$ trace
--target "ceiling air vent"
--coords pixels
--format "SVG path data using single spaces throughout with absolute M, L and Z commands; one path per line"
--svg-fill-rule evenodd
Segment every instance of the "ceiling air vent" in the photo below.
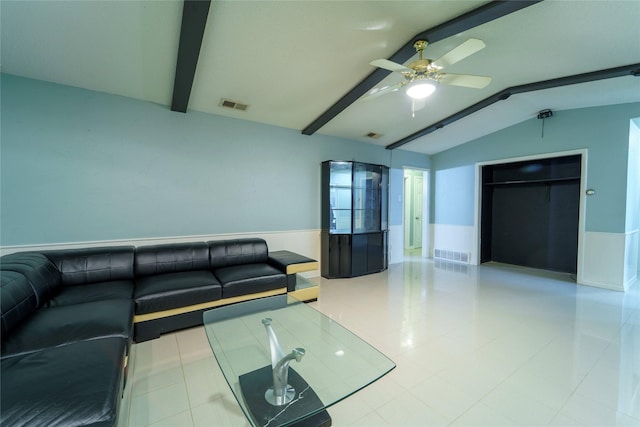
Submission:
M 374 132 L 370 132 L 364 136 L 374 139 L 378 139 L 384 135 Z
M 246 111 L 247 110 L 249 106 L 247 104 L 243 104 L 235 101 L 223 98 L 222 98 L 219 105 L 223 107 L 242 111 Z

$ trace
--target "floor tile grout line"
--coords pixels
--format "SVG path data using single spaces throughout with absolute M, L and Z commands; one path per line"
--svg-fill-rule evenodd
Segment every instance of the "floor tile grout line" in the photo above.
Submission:
M 180 343 L 177 337 L 177 333 L 174 335 L 176 340 L 176 344 L 178 348 L 178 352 L 180 360 L 180 365 L 186 393 L 188 405 L 188 410 L 192 425 L 194 426 L 196 425 L 195 420 L 193 416 L 193 410 L 192 399 L 187 384 L 187 380 L 184 367 L 184 361 L 183 352 L 181 349 Z

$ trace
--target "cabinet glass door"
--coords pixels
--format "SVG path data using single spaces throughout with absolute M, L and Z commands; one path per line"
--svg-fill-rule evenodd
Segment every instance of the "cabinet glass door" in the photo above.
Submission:
M 354 163 L 353 196 L 353 233 L 364 233 L 376 231 L 380 231 L 381 223 L 381 211 L 379 198 L 381 181 L 381 167 L 376 165 L 372 165 L 360 163 Z
M 348 234 L 352 232 L 352 224 L 351 220 L 352 214 L 352 166 L 350 162 L 330 162 L 330 169 L 329 197 L 330 207 L 330 233 L 339 234 Z

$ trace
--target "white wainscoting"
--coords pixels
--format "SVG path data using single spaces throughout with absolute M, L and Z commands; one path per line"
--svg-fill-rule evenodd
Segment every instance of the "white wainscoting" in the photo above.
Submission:
M 592 286 L 621 291 L 625 291 L 625 255 L 626 237 L 625 233 L 585 232 L 584 253 L 582 262 L 579 262 L 579 272 L 578 279 L 579 283 Z
M 403 225 L 395 225 L 389 226 L 388 239 L 388 263 L 391 264 L 400 263 L 404 261 L 404 247 Z
M 639 257 L 638 257 L 640 249 L 640 230 L 636 230 L 626 233 L 625 240 L 625 251 L 624 274 L 624 285 L 625 291 L 638 280 Z
M 49 250 L 68 249 L 88 247 L 131 245 L 136 246 L 186 242 L 231 239 L 255 237 L 264 239 L 267 243 L 269 251 L 288 250 L 316 260 L 320 263 L 320 230 L 298 230 L 292 231 L 246 233 L 203 235 L 167 237 L 121 240 L 96 241 L 17 246 L 0 247 L 0 256 L 16 252 Z M 320 269 L 303 273 L 307 277 L 315 277 L 320 275 Z
M 432 242 L 430 246 L 432 249 L 431 257 L 436 249 L 441 250 L 464 253 L 469 254 L 469 260 L 473 263 L 477 264 L 477 257 L 474 238 L 474 226 L 469 226 L 438 224 L 433 224 L 432 235 Z
M 640 229 L 627 233 L 586 232 L 585 236 L 583 261 L 579 262 L 578 283 L 586 285 L 621 291 L 627 290 L 637 279 L 638 247 L 640 240 Z M 288 250 L 320 261 L 320 230 L 298 230 L 292 231 L 182 236 L 138 239 L 63 243 L 39 245 L 9 246 L 0 248 L 0 256 L 15 252 L 66 249 L 86 247 L 129 245 L 138 246 L 158 244 L 256 237 L 265 239 L 270 251 Z M 474 238 L 474 230 L 472 226 L 465 226 L 438 224 L 432 224 L 432 239 L 431 248 L 470 253 L 472 262 L 478 259 Z M 402 226 L 391 226 L 389 232 L 389 264 L 402 262 L 404 257 Z M 305 277 L 315 277 L 320 275 L 320 269 L 304 273 Z

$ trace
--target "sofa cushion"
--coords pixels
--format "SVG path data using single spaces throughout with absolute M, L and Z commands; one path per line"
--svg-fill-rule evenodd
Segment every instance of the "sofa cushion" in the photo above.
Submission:
M 134 276 L 133 264 L 134 260 L 134 246 L 121 246 L 119 247 L 106 247 L 75 249 L 43 252 L 56 266 L 61 275 L 62 286 L 70 286 L 117 280 L 133 280 Z
M 88 285 L 64 286 L 60 288 L 58 293 L 48 302 L 47 306 L 52 307 L 74 304 L 78 304 L 86 302 L 113 300 L 133 300 L 134 282 L 130 280 L 116 280 L 114 281 L 93 283 Z
M 7 426 L 111 426 L 116 425 L 118 409 L 121 400 L 124 374 L 123 367 L 127 343 L 123 338 L 104 338 L 88 341 L 84 341 L 18 356 L 3 359 L 0 363 L 0 374 L 2 378 L 0 385 L 0 425 Z
M 0 271 L 0 304 L 1 310 L 0 331 L 0 335 L 4 341 L 9 332 L 35 312 L 37 308 L 37 298 L 35 292 L 24 275 L 13 271 Z
M 255 264 L 238 265 L 216 269 L 214 273 L 222 285 L 222 297 L 226 298 L 271 290 L 282 288 L 286 288 L 287 284 L 286 275 L 272 266 L 263 263 Z
M 148 246 L 141 246 L 136 249 L 135 264 L 135 273 L 137 277 L 168 273 L 201 270 L 208 270 L 208 247 L 206 243 L 202 242 L 195 242 L 191 243 L 168 244 Z
M 265 240 L 257 238 L 245 238 L 239 239 L 212 241 L 208 242 L 211 269 L 214 269 L 244 264 L 254 264 L 267 262 L 268 256 L 268 248 Z
M 60 275 L 55 265 L 46 257 L 40 253 L 30 252 L 21 252 L 3 256 L 0 260 L 2 270 L 18 272 L 25 276 L 35 292 L 38 307 L 44 305 L 49 298 L 55 293 L 61 282 Z
M 133 322 L 133 300 L 112 300 L 41 309 L 17 326 L 11 335 L 2 341 L 2 358 L 12 355 L 28 353 L 48 348 L 85 340 L 108 337 L 120 337 L 130 341 L 132 336 Z
M 221 288 L 220 283 L 210 271 L 189 271 L 177 273 L 163 274 L 139 278 L 136 282 L 134 297 L 136 314 L 143 314 L 172 309 L 221 299 Z

